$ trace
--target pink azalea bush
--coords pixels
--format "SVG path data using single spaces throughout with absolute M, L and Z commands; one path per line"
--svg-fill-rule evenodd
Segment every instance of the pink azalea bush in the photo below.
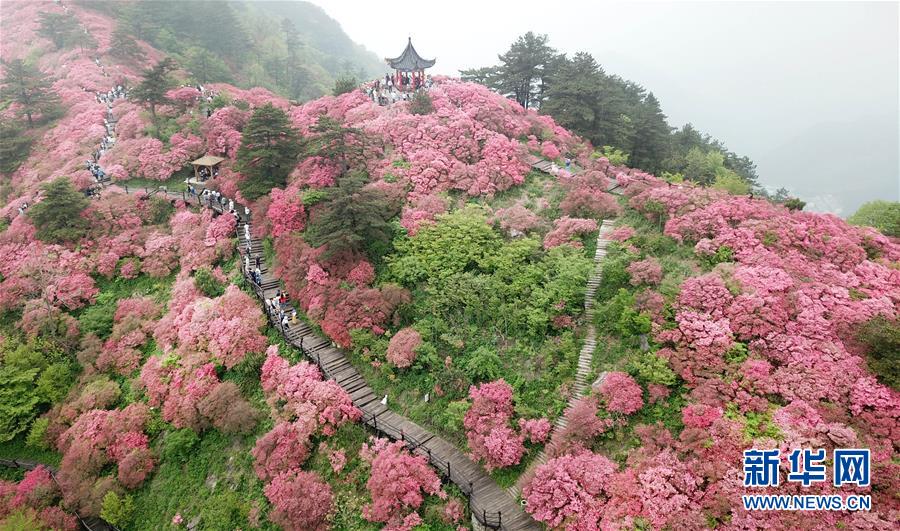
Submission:
M 422 340 L 420 335 L 414 328 L 408 327 L 397 332 L 390 340 L 387 351 L 387 360 L 398 368 L 405 368 L 411 366 L 416 357 L 416 350 L 421 344 Z
M 484 460 L 486 469 L 502 468 L 517 464 L 524 453 L 524 437 L 515 433 L 508 425 L 513 415 L 512 388 L 503 379 L 471 387 L 468 393 L 472 403 L 464 418 L 464 425 L 471 455 L 475 460 Z
M 372 501 L 363 507 L 363 516 L 367 521 L 384 523 L 387 529 L 409 531 L 422 520 L 415 512 L 425 500 L 426 495 L 436 495 L 445 500 L 447 496 L 441 487 L 440 480 L 425 457 L 411 454 L 401 441 L 391 442 L 385 439 L 374 439 L 368 444 L 363 444 L 360 454 L 363 460 L 368 463 L 371 469 L 366 486 Z

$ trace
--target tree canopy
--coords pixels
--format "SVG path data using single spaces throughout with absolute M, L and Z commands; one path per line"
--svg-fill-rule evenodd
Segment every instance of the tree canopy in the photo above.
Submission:
M 170 77 L 170 72 L 176 68 L 175 61 L 170 58 L 164 58 L 152 67 L 144 70 L 142 81 L 131 91 L 130 98 L 135 101 L 148 107 L 155 121 L 156 118 L 156 106 L 165 104 L 169 102 L 166 96 L 167 91 L 173 86 L 173 82 Z
M 56 93 L 52 91 L 50 80 L 35 66 L 20 59 L 16 59 L 2 63 L 6 72 L 2 81 L 3 99 L 8 99 L 20 105 L 19 114 L 26 116 L 29 127 L 34 125 L 34 116 L 39 115 L 44 119 L 54 117 L 59 112 L 59 99 Z
M 848 218 L 848 222 L 855 225 L 862 225 L 874 227 L 887 236 L 900 237 L 900 202 L 893 201 L 875 200 L 864 204 L 852 215 Z
M 44 191 L 42 200 L 28 209 L 27 213 L 37 230 L 36 235 L 38 239 L 49 242 L 58 243 L 76 241 L 82 237 L 89 226 L 89 221 L 82 216 L 82 212 L 86 209 L 89 203 L 83 194 L 75 189 L 68 177 L 61 177 L 42 186 Z
M 350 170 L 337 178 L 335 186 L 328 189 L 326 198 L 320 204 L 321 211 L 312 219 L 305 235 L 305 239 L 314 246 L 327 245 L 327 255 L 332 256 L 346 251 L 355 252 L 366 252 L 371 255 L 382 255 L 393 236 L 393 228 L 389 222 L 399 211 L 399 205 L 389 199 L 383 191 L 365 186 L 368 180 L 367 176 L 363 172 Z
M 237 168 L 246 178 L 240 185 L 241 193 L 248 199 L 255 199 L 268 193 L 273 188 L 283 188 L 287 181 L 287 177 L 294 167 L 300 148 L 298 133 L 293 129 L 286 113 L 269 103 L 256 109 L 242 132 L 242 142 L 237 154 Z

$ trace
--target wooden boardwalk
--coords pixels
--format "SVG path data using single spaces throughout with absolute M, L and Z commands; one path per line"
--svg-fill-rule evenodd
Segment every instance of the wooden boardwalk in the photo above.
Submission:
M 309 324 L 299 322 L 285 327 L 272 312 L 268 316 L 271 323 L 283 333 L 287 341 L 298 348 L 319 366 L 325 378 L 334 380 L 349 394 L 353 402 L 363 413 L 361 421 L 380 434 L 395 440 L 403 441 L 412 452 L 426 457 L 434 468 L 446 479 L 453 482 L 468 496 L 470 509 L 475 519 L 483 526 L 494 529 L 515 530 L 537 530 L 541 527 L 526 513 L 518 502 L 488 476 L 481 467 L 453 445 L 382 404 L 382 397 L 377 395 L 355 368 L 346 353 L 315 332 Z M 260 265 L 262 282 L 254 288 L 258 296 L 268 298 L 274 297 L 281 282 L 264 262 Z M 240 216 L 237 231 L 241 253 L 246 253 L 248 248 L 252 257 L 262 254 L 262 242 L 256 238 L 246 241 L 244 226 L 250 221 Z M 285 305 L 284 310 L 289 314 L 293 308 Z M 222 210 L 217 204 L 213 203 L 214 208 Z M 241 205 L 237 211 L 244 212 Z

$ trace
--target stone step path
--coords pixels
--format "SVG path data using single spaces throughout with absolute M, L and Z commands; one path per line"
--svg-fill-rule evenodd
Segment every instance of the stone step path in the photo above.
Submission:
M 597 345 L 596 332 L 593 322 L 593 308 L 596 291 L 601 281 L 602 271 L 602 262 L 606 255 L 606 247 L 611 241 L 608 236 L 614 228 L 615 220 L 603 220 L 600 226 L 597 238 L 597 249 L 594 256 L 594 270 L 587 282 L 584 305 L 586 318 L 588 319 L 587 330 L 583 346 L 579 354 L 576 375 L 568 405 L 562 415 L 557 418 L 554 424 L 554 430 L 566 429 L 568 412 L 578 400 L 588 391 L 593 355 Z M 525 484 L 532 478 L 537 467 L 547 462 L 549 458 L 545 447 L 531 463 L 524 473 L 520 476 L 516 484 L 508 488 L 507 491 L 514 499 L 519 497 Z

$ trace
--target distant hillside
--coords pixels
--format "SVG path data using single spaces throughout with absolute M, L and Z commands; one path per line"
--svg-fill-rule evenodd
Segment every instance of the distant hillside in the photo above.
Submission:
M 285 2 L 281 1 L 262 1 L 249 4 L 282 19 L 288 19 L 294 24 L 305 44 L 324 53 L 324 66 L 334 72 L 350 71 L 356 74 L 363 74 L 365 78 L 374 77 L 384 72 L 385 65 L 376 55 L 363 46 L 352 41 L 344 32 L 339 23 L 318 6 L 304 1 Z M 347 68 L 352 64 L 352 69 Z
M 197 77 L 198 83 L 227 82 L 246 88 L 262 86 L 294 100 L 304 101 L 318 97 L 330 91 L 336 78 L 344 76 L 368 77 L 380 73 L 379 62 L 376 56 L 350 40 L 336 21 L 330 18 L 321 8 L 306 2 L 218 2 L 205 0 L 186 2 L 155 2 L 137 1 L 107 2 L 95 0 L 81 0 L 75 3 L 114 17 L 118 23 L 118 29 L 130 37 L 144 41 L 174 58 Z

